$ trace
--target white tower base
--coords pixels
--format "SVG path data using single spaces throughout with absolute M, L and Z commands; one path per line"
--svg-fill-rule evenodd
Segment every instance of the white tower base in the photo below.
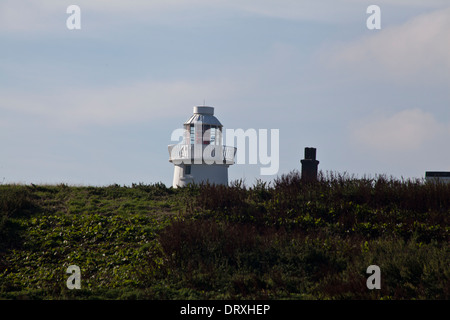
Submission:
M 194 164 L 186 165 L 184 164 L 174 165 L 174 169 L 173 186 L 174 188 L 187 186 L 189 183 L 198 184 L 205 183 L 221 185 L 228 185 L 228 165 L 224 164 L 213 164 L 209 165 L 201 164 Z

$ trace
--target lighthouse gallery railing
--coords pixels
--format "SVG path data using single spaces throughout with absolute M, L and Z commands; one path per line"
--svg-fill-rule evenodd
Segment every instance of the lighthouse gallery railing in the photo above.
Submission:
M 215 162 L 219 161 L 222 163 L 233 164 L 234 162 L 236 151 L 236 147 L 234 147 L 219 145 L 215 146 L 211 145 L 206 145 L 176 144 L 174 145 L 169 145 L 168 150 L 169 148 L 169 162 L 177 161 L 190 160 L 193 164 L 196 159 L 200 159 L 206 161 Z

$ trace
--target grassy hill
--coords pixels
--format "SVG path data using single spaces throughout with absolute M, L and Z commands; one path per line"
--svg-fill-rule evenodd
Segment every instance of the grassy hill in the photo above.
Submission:
M 449 244 L 450 184 L 427 184 L 420 181 L 402 181 L 381 176 L 369 180 L 330 174 L 313 184 L 303 184 L 296 171 L 276 179 L 270 184 L 258 182 L 250 188 L 237 181 L 228 187 L 203 185 L 177 189 L 168 188 L 162 184 L 100 187 L 56 185 L 0 185 L 0 298 L 7 299 L 318 299 L 450 299 L 450 248 Z M 81 290 L 69 290 L 66 286 L 68 265 L 78 265 L 81 270 Z M 368 265 L 378 265 L 381 270 L 381 290 L 369 290 L 366 285 Z

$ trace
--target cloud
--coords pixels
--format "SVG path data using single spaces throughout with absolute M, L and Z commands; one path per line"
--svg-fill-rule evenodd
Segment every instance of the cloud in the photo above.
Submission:
M 395 154 L 419 150 L 429 143 L 433 143 L 435 139 L 441 139 L 438 137 L 443 137 L 447 140 L 450 135 L 450 125 L 441 123 L 431 114 L 418 109 L 407 109 L 389 116 L 384 116 L 373 119 L 362 120 L 352 127 L 352 141 L 365 150 L 370 150 L 374 153 L 378 153 L 392 152 Z
M 447 8 L 418 16 L 399 26 L 388 27 L 364 37 L 353 43 L 346 43 L 338 47 L 328 49 L 323 58 L 327 59 L 330 66 L 350 70 L 364 76 L 376 76 L 387 81 L 394 81 L 401 80 L 406 82 L 420 80 L 440 80 L 449 81 L 450 65 L 450 8 Z
M 129 22 L 143 21 L 150 22 L 156 21 L 163 22 L 167 16 L 175 12 L 180 13 L 191 7 L 195 7 L 199 5 L 205 5 L 210 1 L 202 0 L 154 0 L 150 1 L 144 0 L 131 0 L 127 1 L 117 0 L 102 1 L 100 0 L 79 0 L 75 2 L 81 9 L 82 28 L 87 26 L 95 26 L 95 30 L 104 24 L 109 27 L 116 24 L 125 24 L 129 27 Z M 58 1 L 50 0 L 2 0 L 0 3 L 0 29 L 2 33 L 47 33 L 51 35 L 59 33 L 67 32 L 66 25 L 66 20 L 69 16 L 66 11 L 68 6 L 75 3 L 71 0 L 62 0 Z M 182 15 L 177 15 L 177 19 L 181 19 Z
M 88 125 L 111 125 L 137 123 L 153 121 L 167 117 L 186 116 L 186 105 L 189 101 L 193 105 L 202 104 L 204 97 L 216 101 L 235 95 L 245 89 L 245 85 L 240 86 L 240 82 L 223 79 L 216 80 L 194 81 L 170 81 L 166 82 L 148 81 L 117 87 L 111 86 L 105 87 L 70 89 L 72 88 L 59 88 L 59 92 L 28 93 L 24 95 L 20 92 L 5 91 L 1 93 L 2 97 L 0 108 L 5 117 L 17 117 L 11 123 L 17 122 L 24 118 L 39 119 L 45 125 L 72 128 Z
M 105 78 L 90 80 L 89 66 L 94 70 L 104 70 L 96 65 L 84 65 L 82 60 L 62 60 L 58 57 L 50 62 L 36 63 L 0 62 L 0 70 L 19 78 L 14 82 L 10 81 L 9 89 L 0 87 L 0 113 L 7 123 L 19 123 L 24 119 L 37 120 L 52 127 L 65 128 L 76 128 L 93 125 L 109 126 L 127 124 L 151 123 L 162 119 L 189 115 L 192 106 L 202 104 L 205 98 L 206 103 L 218 108 L 225 107 L 227 114 L 239 113 L 251 116 L 258 115 L 258 120 L 268 117 L 273 120 L 273 113 L 263 107 L 271 104 L 267 100 L 289 95 L 289 91 L 299 89 L 290 81 L 286 81 L 286 77 L 292 77 L 292 62 L 297 59 L 298 51 L 294 46 L 276 42 L 265 51 L 261 51 L 250 61 L 246 59 L 231 64 L 225 63 L 202 69 L 207 72 L 196 72 L 195 67 L 187 73 L 183 70 L 176 76 L 170 77 L 166 76 L 164 81 L 150 72 L 142 77 L 121 78 L 122 74 L 114 74 L 115 82 Z M 172 68 L 169 63 L 162 61 L 168 68 Z M 88 80 L 82 82 L 78 78 Z M 98 72 L 93 72 L 94 78 Z M 74 75 L 75 81 L 70 77 Z
M 321 1 L 311 0 L 282 0 L 278 1 L 270 0 L 132 0 L 125 1 L 121 0 L 103 1 L 99 0 L 79 0 L 75 2 L 81 8 L 82 18 L 87 17 L 81 24 L 93 26 L 124 24 L 129 25 L 130 22 L 142 21 L 148 23 L 176 24 L 187 19 L 191 23 L 203 23 L 210 14 L 220 15 L 226 12 L 244 12 L 260 16 L 292 20 L 344 23 L 361 20 L 361 15 L 365 15 L 364 8 L 371 4 L 371 1 L 351 0 L 325 0 Z M 58 1 L 50 0 L 1 0 L 0 5 L 0 31 L 5 32 L 24 32 L 29 33 L 44 32 L 59 33 L 64 32 L 67 16 L 66 9 L 69 5 L 74 4 L 72 0 L 62 0 Z M 407 7 L 434 8 L 449 5 L 447 0 L 399 0 L 394 4 L 399 7 Z M 377 5 L 392 5 L 392 0 L 378 0 Z
M 40 2 L 25 0 L 21 1 L 5 0 L 0 3 L 0 29 L 2 33 L 35 30 L 47 30 L 49 27 L 49 20 L 47 18 L 53 14 L 58 9 L 56 5 L 51 6 L 45 5 L 49 2 L 44 1 Z

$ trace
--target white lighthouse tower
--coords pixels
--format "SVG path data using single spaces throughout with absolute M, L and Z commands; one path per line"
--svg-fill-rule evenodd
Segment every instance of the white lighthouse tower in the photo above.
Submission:
M 235 147 L 222 146 L 222 125 L 218 119 L 214 116 L 214 108 L 207 106 L 196 106 L 192 109 L 194 114 L 184 123 L 184 134 L 182 142 L 178 144 L 168 146 L 169 154 L 169 161 L 174 164 L 173 188 L 186 186 L 190 183 L 198 184 L 202 183 L 219 184 L 228 185 L 228 167 L 233 164 L 236 151 Z

